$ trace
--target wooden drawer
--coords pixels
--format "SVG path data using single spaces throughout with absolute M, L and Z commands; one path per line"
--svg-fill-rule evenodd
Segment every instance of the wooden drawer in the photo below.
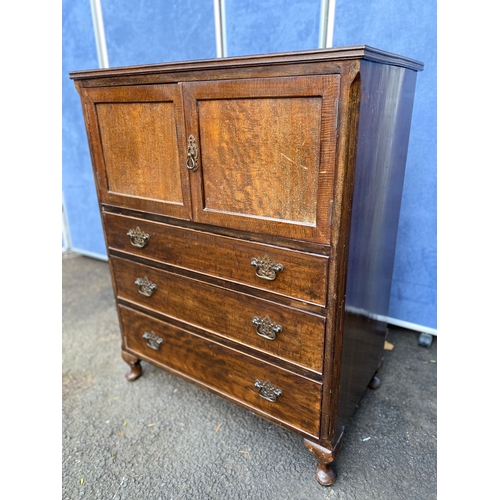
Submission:
M 108 213 L 104 213 L 104 218 L 109 248 L 137 255 L 179 267 L 291 297 L 322 306 L 326 305 L 328 257 L 276 247 L 198 231 Z M 266 255 L 274 262 L 283 266 L 283 271 L 276 271 L 274 280 L 259 278 L 256 274 L 257 266 L 252 264 L 253 259 L 264 259 Z M 127 233 L 137 228 L 148 235 L 147 244 L 141 248 L 133 246 Z
M 141 359 L 152 362 L 183 376 L 258 413 L 314 436 L 319 436 L 319 418 L 322 384 L 297 375 L 217 343 L 172 326 L 120 305 L 119 312 L 123 330 L 123 349 Z M 281 392 L 274 403 L 264 399 L 255 384 L 259 385 L 258 381 L 264 383 L 268 382 Z M 160 339 L 160 344 L 154 341 L 155 337 Z
M 308 313 L 272 302 L 209 284 L 169 272 L 116 257 L 111 257 L 110 262 L 113 272 L 118 297 L 156 311 L 175 319 L 257 349 L 320 373 L 323 367 L 323 360 L 325 317 Z M 147 280 L 154 285 L 141 292 L 152 293 L 149 297 L 139 291 L 141 285 L 135 283 L 137 279 Z M 277 335 L 274 340 L 262 337 L 257 331 L 267 336 Z

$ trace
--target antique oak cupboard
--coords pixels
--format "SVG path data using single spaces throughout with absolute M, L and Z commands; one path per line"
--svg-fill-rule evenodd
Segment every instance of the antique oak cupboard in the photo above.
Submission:
M 307 447 L 317 459 L 316 480 L 327 486 L 337 478 L 332 464 L 342 442 L 345 426 L 365 389 L 381 384 L 375 375 L 382 362 L 393 262 L 417 71 L 423 69 L 422 63 L 362 45 L 335 49 L 71 72 L 82 103 L 122 334 L 122 357 L 131 367 L 125 378 L 133 381 L 141 375 L 141 359 L 172 372 L 302 436 Z

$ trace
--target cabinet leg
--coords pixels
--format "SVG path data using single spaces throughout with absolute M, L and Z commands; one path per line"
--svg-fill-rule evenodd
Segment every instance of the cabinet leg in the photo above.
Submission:
M 335 482 L 337 475 L 332 466 L 335 457 L 333 451 L 323 447 L 304 438 L 304 444 L 315 456 L 317 460 L 317 466 L 315 476 L 317 481 L 324 486 L 330 486 Z
M 368 385 L 368 388 L 372 390 L 374 390 L 378 389 L 381 385 L 381 381 L 375 374 L 370 381 Z
M 142 373 L 142 368 L 139 359 L 127 353 L 122 352 L 122 357 L 125 362 L 130 366 L 130 371 L 126 373 L 125 378 L 129 381 L 133 381 L 140 377 Z

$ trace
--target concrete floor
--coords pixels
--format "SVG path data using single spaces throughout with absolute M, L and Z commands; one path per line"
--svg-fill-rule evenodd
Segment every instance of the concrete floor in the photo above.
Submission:
M 106 262 L 81 256 L 63 254 L 63 361 L 62 386 L 63 402 L 62 499 L 69 500 L 81 498 L 115 500 L 211 499 L 288 500 L 342 499 L 351 500 L 429 500 L 437 497 L 437 339 L 427 348 L 418 345 L 418 332 L 390 327 L 388 338 L 395 348 L 387 353 L 379 374 L 383 384 L 379 390 L 366 392 L 348 426 L 342 448 L 334 465 L 339 476 L 333 487 L 322 487 L 314 480 L 315 460 L 300 437 L 147 363 L 143 363 L 143 376 L 131 384 L 123 378 L 128 366 L 121 359 L 121 341 L 109 270 Z

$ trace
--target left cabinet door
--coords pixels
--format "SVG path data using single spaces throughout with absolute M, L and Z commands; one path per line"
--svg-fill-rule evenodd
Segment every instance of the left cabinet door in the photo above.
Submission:
M 184 219 L 192 219 L 188 171 L 186 167 L 186 143 L 180 86 L 176 84 L 160 85 L 124 86 L 82 89 L 82 101 L 86 117 L 86 124 L 98 191 L 101 203 Z

